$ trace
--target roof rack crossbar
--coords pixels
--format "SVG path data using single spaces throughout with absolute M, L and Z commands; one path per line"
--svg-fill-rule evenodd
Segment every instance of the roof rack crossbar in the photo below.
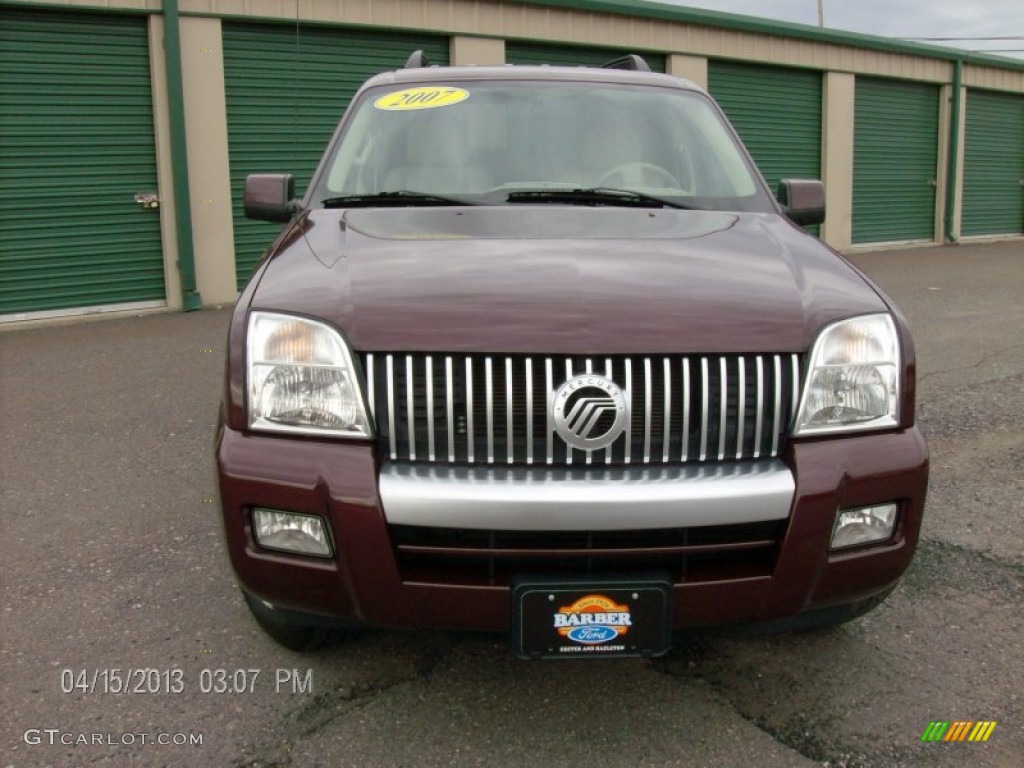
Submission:
M 602 65 L 602 68 L 649 72 L 651 71 L 650 67 L 644 58 L 636 54 L 628 54 L 622 57 L 612 60 Z
M 418 68 L 430 67 L 430 64 L 423 50 L 415 50 L 408 58 L 404 66 L 405 69 Z

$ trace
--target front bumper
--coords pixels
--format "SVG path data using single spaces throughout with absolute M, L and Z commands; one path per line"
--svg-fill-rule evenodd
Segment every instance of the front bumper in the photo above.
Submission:
M 222 426 L 217 440 L 217 465 L 226 539 L 233 566 L 244 590 L 280 608 L 377 626 L 508 631 L 511 624 L 511 601 L 506 579 L 493 567 L 480 578 L 466 578 L 465 571 L 408 568 L 396 543 L 396 527 L 425 522 L 430 526 L 505 529 L 525 528 L 551 535 L 584 528 L 607 530 L 642 518 L 648 528 L 777 522 L 778 537 L 770 543 L 771 559 L 754 567 L 739 550 L 725 566 L 685 569 L 672 576 L 674 629 L 771 621 L 810 610 L 864 600 L 891 587 L 906 569 L 916 548 L 927 484 L 927 451 L 919 430 L 792 442 L 783 460 L 744 467 L 667 470 L 645 478 L 625 473 L 615 481 L 615 469 L 602 478 L 560 474 L 557 482 L 539 482 L 546 470 L 515 471 L 475 470 L 465 476 L 467 494 L 458 493 L 458 471 L 382 464 L 372 444 L 246 434 Z M 328 521 L 333 535 L 334 558 L 318 560 L 257 549 L 252 538 L 250 510 L 254 505 L 320 515 Z M 829 554 L 828 545 L 837 509 L 897 501 L 901 510 L 894 537 L 878 546 Z M 534 495 L 537 509 L 558 509 L 560 522 L 535 514 L 531 525 L 513 524 L 524 493 Z

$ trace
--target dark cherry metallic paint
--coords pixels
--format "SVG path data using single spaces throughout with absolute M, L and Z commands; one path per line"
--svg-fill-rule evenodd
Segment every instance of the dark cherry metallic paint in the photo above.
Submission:
M 783 458 L 796 476 L 796 494 L 772 574 L 673 584 L 675 628 L 768 621 L 885 593 L 907 568 L 917 543 L 927 481 L 927 449 L 914 423 L 914 350 L 904 319 L 872 282 L 827 247 L 803 233 L 780 213 L 744 213 L 628 208 L 624 207 L 505 206 L 475 207 L 305 210 L 281 232 L 239 299 L 230 325 L 225 396 L 217 438 L 217 468 L 227 547 L 243 589 L 279 607 L 379 626 L 508 631 L 512 613 L 508 587 L 485 584 L 441 585 L 403 582 L 376 485 L 381 461 L 375 442 L 250 433 L 245 416 L 245 335 L 249 312 L 257 308 L 311 316 L 335 325 L 355 351 L 520 353 L 524 354 L 807 353 L 817 332 L 830 322 L 865 313 L 893 312 L 901 340 L 903 401 L 900 428 L 877 433 L 791 440 Z M 250 532 L 250 509 L 257 504 L 322 515 L 332 527 L 334 557 L 325 559 L 259 551 Z M 902 505 L 892 541 L 840 554 L 827 551 L 837 509 L 894 501 Z M 400 76 L 409 84 L 437 77 L 428 70 L 411 70 Z M 663 84 L 656 76 L 613 72 L 603 78 L 637 78 Z M 465 76 L 485 78 L 504 71 L 481 68 Z
M 244 415 L 244 342 L 246 318 L 251 308 L 287 311 L 325 319 L 341 328 L 355 350 L 666 353 L 807 351 L 817 330 L 832 320 L 889 309 L 877 291 L 847 263 L 799 233 L 781 217 L 759 214 L 545 208 L 530 213 L 587 234 L 568 241 L 536 237 L 514 229 L 522 221 L 505 209 L 486 211 L 435 209 L 371 211 L 316 211 L 299 218 L 277 241 L 238 302 L 230 330 L 226 409 L 217 449 L 221 499 L 231 560 L 245 590 L 281 607 L 390 627 L 509 629 L 510 605 L 505 587 L 405 584 L 401 581 L 376 488 L 379 459 L 372 443 L 247 434 Z M 908 566 L 916 544 L 927 478 L 927 450 L 912 420 L 914 392 L 905 384 L 904 430 L 889 433 L 792 441 L 785 459 L 796 475 L 797 494 L 773 576 L 674 585 L 675 628 L 771 620 L 884 592 Z M 249 530 L 249 508 L 257 504 L 323 515 L 332 525 L 336 558 L 327 561 L 258 551 Z M 836 509 L 895 500 L 902 500 L 899 528 L 892 543 L 839 555 L 826 553 Z M 906 327 L 899 319 L 904 359 L 912 375 L 914 358 Z M 384 237 L 383 217 L 389 217 L 402 237 Z M 619 238 L 594 237 L 610 228 L 626 233 Z M 472 239 L 462 239 L 470 226 L 477 228 Z
M 511 619 L 507 588 L 484 585 L 422 585 L 402 583 L 376 488 L 377 455 L 374 446 L 275 436 L 250 436 L 223 426 L 217 437 L 221 500 L 225 511 L 228 548 L 234 568 L 246 590 L 281 607 L 362 621 L 375 626 L 506 631 Z M 785 459 L 797 474 L 797 491 L 788 528 L 773 576 L 675 584 L 673 613 L 675 629 L 770 620 L 879 594 L 895 583 L 909 563 L 917 543 L 927 479 L 926 449 L 918 430 L 910 430 L 832 440 L 794 441 Z M 256 550 L 248 526 L 248 508 L 255 503 L 323 515 L 334 530 L 335 560 L 281 556 Z M 890 543 L 838 555 L 827 551 L 836 509 L 894 500 L 902 500 L 899 527 Z

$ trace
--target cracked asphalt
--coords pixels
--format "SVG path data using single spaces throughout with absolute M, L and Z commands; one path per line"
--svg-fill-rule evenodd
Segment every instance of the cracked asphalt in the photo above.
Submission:
M 280 649 L 258 631 L 239 596 L 220 542 L 212 469 L 212 432 L 219 395 L 227 310 L 96 320 L 0 332 L 0 768 L 7 766 L 533 766 L 1007 766 L 1024 765 L 1024 501 L 1024 243 L 1016 242 L 866 253 L 852 259 L 899 301 L 916 335 L 919 369 L 918 415 L 932 450 L 931 487 L 921 545 L 908 575 L 885 604 L 861 620 L 827 631 L 747 639 L 700 636 L 681 643 L 665 659 L 555 663 L 517 662 L 499 637 L 467 634 L 371 632 L 305 656 Z M 919 737 L 931 720 L 996 720 L 988 743 L 923 744 Z M 181 735 L 202 737 L 202 745 L 142 743 Z M 129 693 L 115 693 L 115 669 L 134 676 Z

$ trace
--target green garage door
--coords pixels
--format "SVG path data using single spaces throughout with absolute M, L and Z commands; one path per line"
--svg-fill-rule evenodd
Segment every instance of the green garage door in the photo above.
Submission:
M 587 47 L 552 44 L 541 44 L 509 41 L 506 45 L 506 62 L 513 64 L 545 64 L 557 66 L 578 66 L 599 67 L 629 53 L 637 53 L 646 60 L 652 71 L 665 72 L 666 63 L 664 54 L 619 49 Z
M 1024 96 L 971 89 L 967 94 L 963 203 L 961 235 L 1015 234 L 1024 232 Z
M 773 192 L 782 178 L 821 178 L 822 77 L 820 72 L 776 67 L 756 66 L 711 60 L 708 65 L 708 89 L 725 112 L 754 158 Z
M 281 226 L 244 219 L 242 203 L 245 176 L 258 172 L 288 172 L 296 175 L 296 194 L 303 195 L 327 142 L 355 91 L 371 75 L 400 67 L 414 50 L 422 48 L 431 64 L 448 64 L 448 38 L 345 30 L 322 27 L 301 27 L 297 33 L 295 26 L 224 22 L 223 29 L 224 60 L 237 280 L 241 287 Z
M 126 17 L 1 9 L 0 14 L 0 315 L 15 317 L 28 313 L 117 304 L 165 301 L 159 210 L 146 210 L 133 200 L 136 193 L 157 190 L 154 131 L 146 18 L 140 16 Z
M 721 61 L 708 61 L 708 90 L 724 110 L 758 165 L 774 194 L 781 178 L 821 179 L 822 75 L 816 71 L 752 65 Z
M 934 85 L 879 78 L 858 77 L 856 81 L 853 216 L 853 243 L 929 240 L 934 239 L 938 142 L 939 88 Z

